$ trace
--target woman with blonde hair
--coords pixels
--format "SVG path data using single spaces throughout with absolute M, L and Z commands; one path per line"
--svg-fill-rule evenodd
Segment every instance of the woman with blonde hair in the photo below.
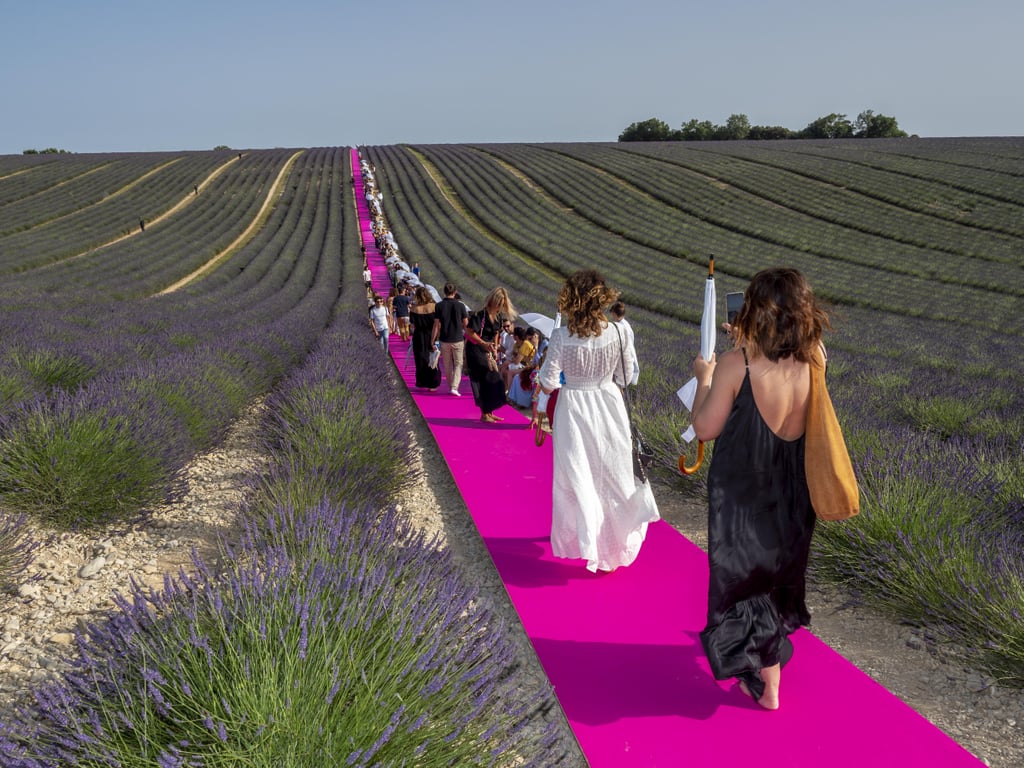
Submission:
M 699 440 L 717 440 L 708 475 L 708 551 L 710 570 L 707 625 L 700 636 L 715 679 L 738 678 L 740 688 L 765 709 L 778 709 L 781 668 L 793 654 L 789 634 L 811 621 L 805 602 L 805 575 L 815 518 L 809 499 L 804 468 L 804 434 L 810 376 L 809 363 L 821 347 L 822 332 L 830 323 L 803 275 L 795 269 L 777 268 L 756 273 L 745 293 L 743 305 L 730 328 L 735 348 L 708 362 L 698 356 L 692 367 L 698 382 L 691 419 Z
M 619 296 L 596 270 L 583 270 L 568 277 L 558 297 L 558 308 L 567 325 L 553 330 L 539 375 L 540 387 L 548 394 L 561 385 L 552 430 L 554 449 L 551 546 L 555 557 L 585 560 L 588 571 L 612 571 L 633 562 L 638 555 L 649 524 L 661 518 L 649 483 L 636 480 L 633 471 L 629 419 L 620 387 L 627 381 L 623 371 L 632 372 L 633 352 L 616 327 L 605 317 L 605 310 Z
M 481 413 L 481 422 L 492 423 L 503 421 L 502 417 L 496 416 L 493 412 L 506 403 L 506 391 L 503 378 L 497 362 L 498 338 L 504 320 L 515 320 L 517 313 L 505 287 L 496 287 L 487 296 L 481 309 L 470 315 L 465 335 L 465 360 L 475 402 Z

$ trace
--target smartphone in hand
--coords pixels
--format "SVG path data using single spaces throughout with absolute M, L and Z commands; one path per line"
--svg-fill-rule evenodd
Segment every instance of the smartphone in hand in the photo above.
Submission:
M 744 296 L 744 292 L 731 292 L 726 294 L 727 322 L 732 325 L 743 304 Z

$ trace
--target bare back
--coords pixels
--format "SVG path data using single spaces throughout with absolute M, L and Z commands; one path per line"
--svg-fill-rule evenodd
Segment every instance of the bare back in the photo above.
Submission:
M 810 378 L 809 365 L 790 358 L 773 363 L 766 358 L 760 357 L 749 362 L 750 383 L 756 406 L 768 428 L 783 440 L 795 440 L 804 434 Z

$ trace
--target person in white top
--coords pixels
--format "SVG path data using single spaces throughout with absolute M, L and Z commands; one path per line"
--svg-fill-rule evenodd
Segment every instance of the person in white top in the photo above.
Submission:
M 625 317 L 626 311 L 626 306 L 621 300 L 617 300 L 611 305 L 610 310 L 611 319 L 620 327 L 623 333 L 626 343 L 633 352 L 633 361 L 632 374 L 627 384 L 632 385 L 637 385 L 639 374 L 639 366 L 635 348 L 635 339 L 634 332 L 631 325 Z
M 372 305 L 369 310 L 369 319 L 370 325 L 386 354 L 389 349 L 389 336 L 390 332 L 389 317 L 389 313 L 382 296 L 376 294 Z
M 603 314 L 619 293 L 606 285 L 603 276 L 591 269 L 570 275 L 559 294 L 558 308 L 568 324 L 553 331 L 538 379 L 543 392 L 550 393 L 560 387 L 553 423 L 552 553 L 559 558 L 585 559 L 589 571 L 612 571 L 633 562 L 638 555 L 650 523 L 661 519 L 649 482 L 640 482 L 634 477 L 629 419 L 620 386 L 625 384 L 623 371 L 632 372 L 634 352 Z

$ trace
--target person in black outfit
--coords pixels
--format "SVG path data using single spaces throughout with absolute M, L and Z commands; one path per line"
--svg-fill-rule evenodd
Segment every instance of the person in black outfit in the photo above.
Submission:
M 430 367 L 430 356 L 434 349 L 432 338 L 436 306 L 430 293 L 426 287 L 422 285 L 416 288 L 415 303 L 410 310 L 410 317 L 412 328 L 412 343 L 414 359 L 416 368 L 415 385 L 433 391 L 440 387 L 441 373 L 439 366 Z
M 504 419 L 494 414 L 495 410 L 506 403 L 506 391 L 503 378 L 497 363 L 498 338 L 504 319 L 515 320 L 516 311 L 505 288 L 497 287 L 491 291 L 485 299 L 484 306 L 470 317 L 466 334 L 467 344 L 465 352 L 467 368 L 472 387 L 475 402 L 481 412 L 481 422 L 494 423 Z
M 458 396 L 463 370 L 465 346 L 464 335 L 468 320 L 468 313 L 464 304 L 455 298 L 457 290 L 453 283 L 449 282 L 444 285 L 444 298 L 436 306 L 431 343 L 440 342 L 441 354 L 441 362 L 451 395 Z
M 788 636 L 811 620 L 805 601 L 805 574 L 815 522 L 804 471 L 804 434 L 810 377 L 809 362 L 830 322 L 799 271 L 785 268 L 758 272 L 746 290 L 743 306 L 730 329 L 736 348 L 708 361 L 698 356 L 692 367 L 698 381 L 691 421 L 699 440 L 717 440 L 708 476 L 708 552 L 710 571 L 707 624 L 700 639 L 716 679 L 738 678 L 740 689 L 766 709 L 778 709 L 781 669 L 794 651 Z
M 401 285 L 393 299 L 393 306 L 397 331 L 402 341 L 408 341 L 410 337 L 410 307 L 412 303 L 412 298 L 409 294 L 409 290 L 407 286 Z

